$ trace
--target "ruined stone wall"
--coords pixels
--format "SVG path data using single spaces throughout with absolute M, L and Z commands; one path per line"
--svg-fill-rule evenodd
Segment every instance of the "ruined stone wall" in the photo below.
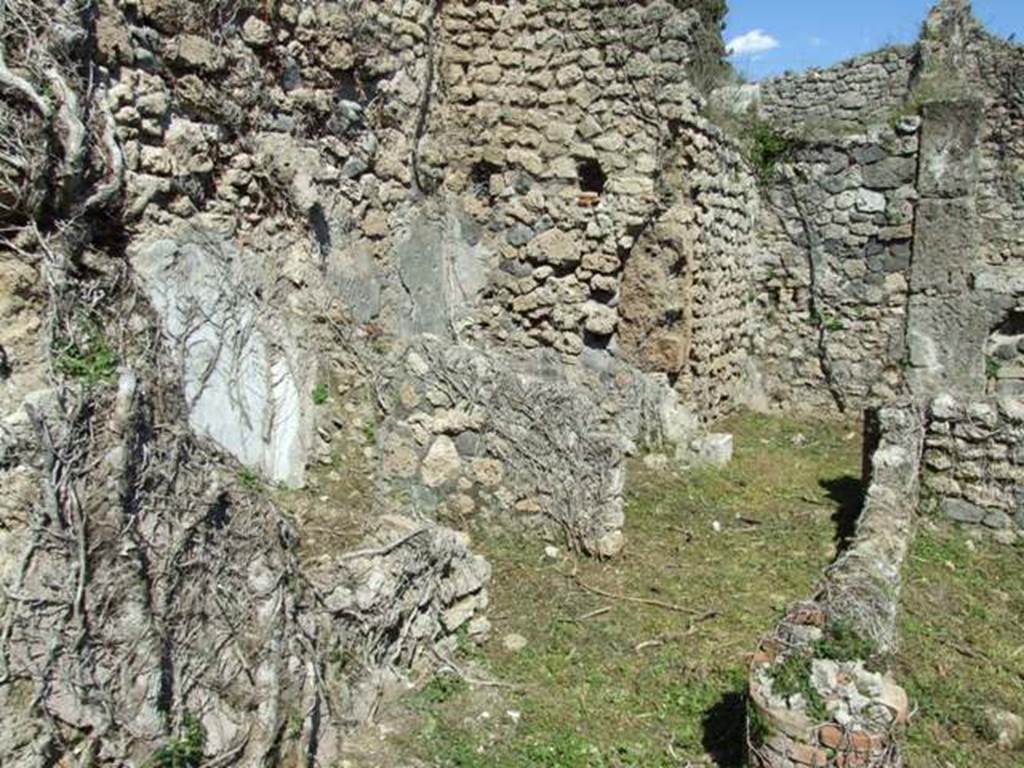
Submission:
M 698 114 L 701 98 L 689 82 L 688 66 L 702 23 L 696 10 L 681 11 L 665 2 L 623 4 L 594 0 L 578 6 L 528 3 L 517 5 L 476 3 L 446 6 L 445 84 L 453 106 L 434 129 L 448 144 L 451 169 L 446 186 L 493 240 L 500 267 L 484 304 L 479 333 L 500 343 L 527 348 L 552 347 L 571 358 L 584 352 L 605 350 L 678 381 L 680 392 L 712 416 L 730 396 L 749 318 L 745 313 L 745 278 L 740 268 L 749 242 L 749 211 L 754 203 L 751 184 L 730 144 Z
M 886 127 L 828 142 L 802 145 L 779 171 L 765 192 L 754 275 L 759 321 L 754 336 L 754 354 L 760 362 L 763 390 L 771 402 L 800 403 L 812 407 L 854 407 L 891 397 L 902 388 L 906 317 L 911 260 L 918 144 L 918 121 L 906 120 L 894 128 Z
M 976 200 L 980 236 L 978 248 L 980 261 L 988 265 L 1010 264 L 1019 260 L 1023 250 L 1020 229 L 1024 204 L 1021 197 L 1021 165 L 1024 154 L 1020 131 L 1024 125 L 1024 93 L 1020 85 L 1024 56 L 1019 45 L 989 34 L 970 13 L 970 2 L 946 2 L 948 8 L 944 13 L 934 12 L 927 21 L 920 46 L 929 70 L 922 73 L 921 92 L 931 98 L 956 100 L 970 97 L 981 101 L 982 113 L 979 126 Z
M 1020 48 L 987 34 L 962 0 L 945 0 L 929 15 L 920 42 L 912 48 L 884 51 L 829 70 L 758 84 L 756 105 L 769 133 L 786 137 L 785 147 L 764 170 L 766 204 L 760 221 L 756 281 L 759 307 L 768 320 L 754 336 L 755 367 L 768 402 L 857 407 L 878 403 L 905 389 L 924 397 L 947 388 L 980 397 L 987 391 L 1019 391 L 1024 372 L 1015 344 L 1021 333 L 1016 263 L 1020 253 L 1020 118 L 1022 101 L 1013 77 L 1024 60 Z M 847 83 L 841 94 L 829 83 Z
M 925 448 L 923 485 L 931 504 L 942 516 L 964 524 L 984 526 L 1011 540 L 1024 529 L 1024 413 L 1019 398 L 968 399 L 943 395 L 932 401 Z
M 752 291 L 750 266 L 753 256 L 753 233 L 759 204 L 747 164 L 736 147 L 712 127 L 705 127 L 705 133 L 694 131 L 686 145 L 693 158 L 680 169 L 681 181 L 689 181 L 689 197 L 696 203 L 697 248 L 691 257 L 681 248 L 683 262 L 668 260 L 670 272 L 682 265 L 681 272 L 692 280 L 692 293 L 683 292 L 682 313 L 692 313 L 689 364 L 680 370 L 677 387 L 683 397 L 710 419 L 729 413 L 736 404 L 738 392 L 742 389 L 749 356 L 749 340 L 757 325 L 756 306 L 751 302 Z M 655 326 L 640 348 L 647 350 L 663 330 Z M 660 324 L 671 333 L 673 316 L 670 309 Z M 670 241 L 668 253 L 673 253 Z
M 426 78 L 429 8 L 381 1 L 372 10 L 342 3 L 276 4 L 272 10 L 242 3 L 230 19 L 213 18 L 196 7 L 151 1 L 139 3 L 104 3 L 97 21 L 99 56 L 112 73 L 107 95 L 123 150 L 127 193 L 119 237 L 163 323 L 166 342 L 179 352 L 193 427 L 274 481 L 300 486 L 314 429 L 308 394 L 316 383 L 318 347 L 325 341 L 311 318 L 331 315 L 342 322 L 364 322 L 386 313 L 389 325 L 414 312 L 398 281 L 381 279 L 394 271 L 380 241 L 389 230 L 388 215 L 411 194 L 410 148 L 420 91 L 410 85 Z
M 786 75 L 759 83 L 758 92 L 761 112 L 773 122 L 801 129 L 816 128 L 832 133 L 859 129 L 873 122 L 884 121 L 900 110 L 910 89 L 915 67 L 916 49 L 910 46 L 897 46 L 857 57 L 828 69 L 814 68 L 802 73 Z
M 898 645 L 897 616 L 902 583 L 901 572 L 913 535 L 913 523 L 919 504 L 922 447 L 925 437 L 924 413 L 916 404 L 902 403 L 870 412 L 866 421 L 865 502 L 852 543 L 825 572 L 814 598 L 791 606 L 771 637 L 764 639 L 751 661 L 749 707 L 753 726 L 748 733 L 752 765 L 762 768 L 873 766 L 879 768 L 900 768 L 903 764 L 900 739 L 910 717 L 910 700 L 886 666 Z
M 386 369 L 380 398 L 386 405 L 386 415 L 379 429 L 380 469 L 378 480 L 382 509 L 438 520 L 463 529 L 485 524 L 539 528 L 550 538 L 574 550 L 605 557 L 616 555 L 623 547 L 625 457 L 640 445 L 672 444 L 699 453 L 700 422 L 695 413 L 682 406 L 670 386 L 621 363 L 604 371 L 565 369 L 553 351 L 511 356 L 462 345 L 448 345 L 434 336 L 412 340 Z
M 757 195 L 734 145 L 699 114 L 702 98 L 690 82 L 690 60 L 707 40 L 707 20 L 688 2 L 484 3 L 244 4 L 227 20 L 177 12 L 175 4 L 149 0 L 138 4 L 106 3 L 98 21 L 101 55 L 113 74 L 108 96 L 124 148 L 128 192 L 125 240 L 150 296 L 168 317 L 169 341 L 180 349 L 195 428 L 275 480 L 301 485 L 316 424 L 307 396 L 317 381 L 317 349 L 328 343 L 325 322 L 365 328 L 367 335 L 408 338 L 421 333 L 509 350 L 554 349 L 569 365 L 618 357 L 674 382 L 681 396 L 710 418 L 731 408 L 746 354 L 750 322 L 747 262 Z M 165 300 L 179 255 L 167 244 L 185 241 L 220 279 Z M 203 303 L 223 308 L 211 318 L 195 310 Z M 255 337 L 252 343 L 220 343 L 242 335 Z

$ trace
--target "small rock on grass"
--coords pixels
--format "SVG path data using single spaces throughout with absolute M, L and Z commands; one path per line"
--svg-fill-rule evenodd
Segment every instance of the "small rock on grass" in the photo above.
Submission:
M 503 645 L 506 650 L 510 652 L 515 653 L 522 651 L 527 646 L 528 642 L 524 636 L 516 633 L 512 633 L 505 636 L 503 640 Z
M 999 748 L 1008 751 L 1020 750 L 1024 745 L 1024 720 L 1016 714 L 1003 710 L 988 707 L 985 711 L 985 724 L 990 737 L 994 739 Z
M 668 456 L 662 453 L 652 453 L 644 456 L 643 461 L 645 467 L 651 470 L 664 470 L 668 468 L 669 464 L 669 460 Z

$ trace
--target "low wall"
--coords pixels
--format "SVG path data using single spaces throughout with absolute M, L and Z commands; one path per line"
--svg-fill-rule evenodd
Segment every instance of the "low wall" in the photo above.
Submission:
M 446 344 L 433 336 L 411 342 L 388 374 L 381 400 L 387 411 L 380 431 L 381 463 L 379 475 L 382 504 L 463 526 L 476 517 L 554 527 L 570 548 L 605 557 L 617 554 L 622 548 L 624 457 L 639 444 L 666 442 L 686 447 L 701 433 L 696 419 L 678 404 L 678 396 L 667 384 L 620 363 L 603 369 L 567 370 L 545 353 L 517 356 Z
M 827 571 L 815 598 L 792 606 L 773 634 L 762 642 L 753 659 L 750 676 L 748 731 L 752 764 L 764 768 L 867 766 L 874 768 L 903 766 L 898 737 L 910 714 L 907 694 L 881 666 L 897 645 L 896 618 L 901 582 L 900 573 L 912 535 L 912 522 L 918 506 L 921 453 L 924 437 L 923 415 L 916 405 L 899 405 L 869 414 L 866 446 L 872 447 L 866 499 L 853 544 Z

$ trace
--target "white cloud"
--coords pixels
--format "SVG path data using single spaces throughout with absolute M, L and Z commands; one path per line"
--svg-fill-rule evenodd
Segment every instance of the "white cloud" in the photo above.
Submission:
M 780 47 L 780 41 L 760 29 L 756 29 L 732 39 L 727 45 L 728 55 L 745 55 L 760 54 Z

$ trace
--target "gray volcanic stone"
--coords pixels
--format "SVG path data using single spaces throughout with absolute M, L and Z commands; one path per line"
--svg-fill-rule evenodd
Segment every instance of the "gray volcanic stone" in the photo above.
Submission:
M 527 226 L 522 224 L 517 224 L 508 230 L 506 234 L 506 240 L 510 245 L 518 247 L 526 245 L 534 236 L 534 230 Z
M 958 522 L 974 524 L 980 523 L 987 518 L 988 512 L 978 506 L 964 500 L 955 498 L 945 498 L 942 502 L 941 507 L 944 514 L 949 518 Z

